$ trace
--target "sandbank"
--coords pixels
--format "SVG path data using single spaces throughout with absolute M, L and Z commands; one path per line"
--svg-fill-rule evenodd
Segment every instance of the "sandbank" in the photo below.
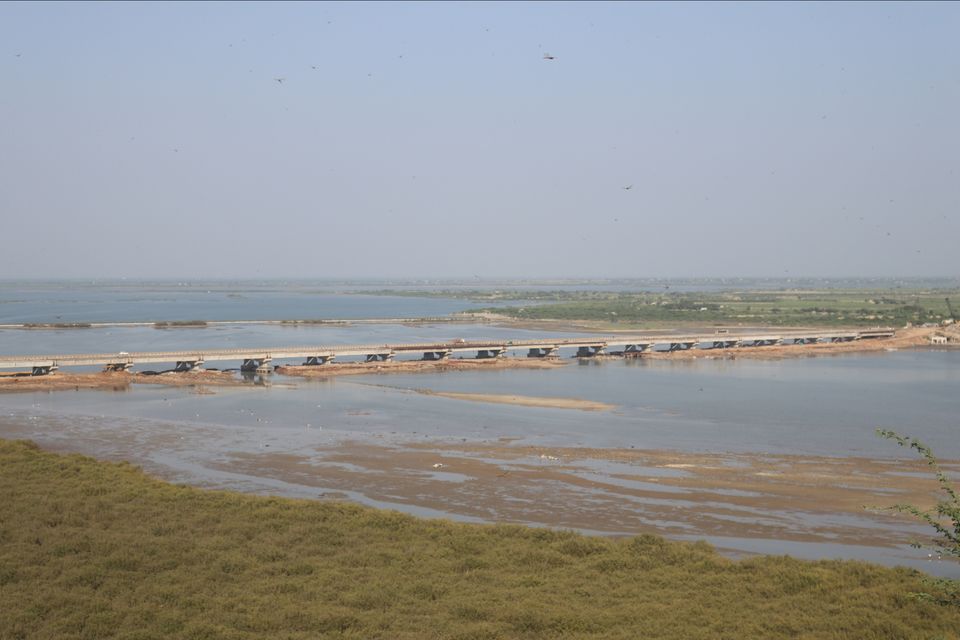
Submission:
M 512 369 L 549 369 L 565 366 L 569 362 L 555 358 L 538 359 L 534 358 L 505 358 L 477 359 L 455 358 L 435 361 L 423 360 L 397 360 L 382 362 L 338 362 L 313 366 L 281 366 L 276 372 L 285 375 L 312 378 L 322 378 L 340 376 L 399 373 L 441 372 Z
M 574 398 L 545 397 L 499 394 L 466 393 L 452 392 L 444 392 L 425 389 L 416 389 L 415 391 L 420 394 L 467 401 L 517 405 L 531 407 L 570 409 L 586 411 L 607 411 L 615 409 L 617 405 Z

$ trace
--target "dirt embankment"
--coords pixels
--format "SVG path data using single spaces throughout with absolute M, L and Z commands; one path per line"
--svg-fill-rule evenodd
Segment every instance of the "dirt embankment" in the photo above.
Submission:
M 276 372 L 285 375 L 312 378 L 321 378 L 350 375 L 401 373 L 439 372 L 504 369 L 550 369 L 564 366 L 567 362 L 557 359 L 511 358 L 472 359 L 452 358 L 447 360 L 431 361 L 422 360 L 374 362 L 345 362 L 311 366 L 280 366 Z
M 190 372 L 169 372 L 156 375 L 132 372 L 111 372 L 73 373 L 61 371 L 41 376 L 33 376 L 22 373 L 0 373 L 0 392 L 22 392 L 93 389 L 121 391 L 127 389 L 133 384 L 148 384 L 172 386 L 239 386 L 248 385 L 252 382 L 237 376 L 236 372 L 212 370 L 195 370 Z M 334 363 L 317 366 L 287 366 L 276 368 L 276 374 L 307 378 L 324 378 L 348 375 L 458 371 L 485 369 L 549 369 L 566 365 L 566 361 L 554 359 L 500 358 L 485 360 L 454 359 L 441 361 L 409 361 Z
M 929 346 L 932 335 L 947 335 L 951 341 L 946 348 L 956 348 L 960 343 L 960 327 L 899 329 L 893 338 L 859 340 L 854 342 L 731 348 L 723 349 L 694 349 L 672 352 L 644 352 L 641 358 L 660 360 L 718 359 L 773 359 L 901 350 Z M 95 389 L 122 390 L 133 384 L 156 384 L 174 386 L 235 386 L 250 384 L 230 371 L 201 370 L 192 372 L 149 375 L 142 373 L 70 373 L 61 371 L 45 376 L 32 376 L 21 373 L 0 373 L 0 392 L 27 392 L 31 391 Z M 436 361 L 343 362 L 312 366 L 280 366 L 275 371 L 283 375 L 307 378 L 323 378 L 352 375 L 510 369 L 550 369 L 566 365 L 571 359 L 507 357 L 486 359 L 455 358 Z M 723 334 L 732 339 L 736 334 Z M 483 401 L 507 401 L 486 399 Z
M 246 384 L 231 372 L 202 370 L 193 372 L 150 375 L 140 373 L 118 372 L 78 373 L 59 372 L 42 376 L 34 376 L 18 374 L 0 374 L 0 392 L 21 392 L 93 389 L 121 391 L 128 389 L 133 384 L 153 384 L 173 386 L 232 386 Z
M 655 359 L 682 359 L 705 358 L 732 359 L 736 358 L 771 359 L 877 352 L 916 348 L 930 345 L 930 336 L 942 330 L 931 328 L 910 328 L 898 330 L 895 336 L 891 338 L 864 339 L 851 342 L 831 343 L 820 343 L 804 345 L 778 345 L 755 347 L 739 347 L 711 350 L 692 349 L 687 351 L 645 353 L 643 357 Z

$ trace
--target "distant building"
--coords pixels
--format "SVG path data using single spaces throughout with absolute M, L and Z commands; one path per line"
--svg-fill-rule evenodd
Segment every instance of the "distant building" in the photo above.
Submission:
M 948 343 L 948 339 L 947 336 L 941 335 L 933 335 L 929 337 L 929 339 L 931 344 L 938 345 L 944 345 Z

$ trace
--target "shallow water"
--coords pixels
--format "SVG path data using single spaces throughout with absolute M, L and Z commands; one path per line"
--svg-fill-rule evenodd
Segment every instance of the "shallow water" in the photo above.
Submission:
M 241 320 L 406 318 L 442 316 L 479 305 L 466 300 L 369 295 L 341 295 L 326 289 L 304 286 L 292 286 L 280 289 L 253 287 L 244 283 L 233 287 L 213 284 L 207 286 L 166 284 L 143 286 L 116 285 L 104 286 L 65 284 L 4 285 L 0 282 L 0 324 L 33 323 L 140 322 L 190 320 L 222 321 Z
M 556 452 L 569 448 L 673 451 L 686 454 L 717 453 L 907 459 L 912 455 L 875 435 L 876 428 L 890 428 L 924 439 L 942 459 L 960 459 L 960 351 L 923 350 L 778 360 L 714 359 L 573 361 L 566 367 L 548 370 L 517 369 L 355 376 L 316 381 L 267 375 L 269 386 L 215 387 L 200 395 L 195 389 L 140 385 L 123 392 L 89 391 L 0 395 L 0 437 L 28 438 L 58 450 L 74 450 L 100 457 L 132 460 L 169 479 L 201 485 L 310 498 L 325 492 L 366 504 L 401 509 L 410 513 L 475 521 L 499 517 L 494 504 L 483 518 L 451 501 L 442 508 L 431 502 L 376 496 L 350 486 L 325 487 L 277 473 L 267 467 L 236 468 L 238 456 L 290 455 L 313 460 L 351 440 L 403 447 L 413 443 L 502 443 L 503 447 L 533 446 Z M 448 340 L 458 337 L 520 338 L 544 333 L 477 325 L 439 323 L 419 325 L 291 326 L 242 324 L 162 330 L 146 327 L 111 327 L 77 330 L 0 330 L 0 353 L 69 353 L 301 345 L 370 344 Z M 660 483 L 685 475 L 683 468 L 643 468 L 610 461 L 579 462 L 569 477 L 609 488 L 580 491 L 583 505 L 622 504 L 625 526 L 603 532 L 629 534 L 660 527 L 674 537 L 702 538 L 690 525 L 664 517 L 654 507 L 682 508 L 692 492 Z M 56 310 L 44 289 L 14 292 L 28 302 L 0 302 L 0 321 L 82 321 L 86 319 L 124 320 L 122 309 L 138 308 L 137 319 L 162 320 L 155 312 L 174 300 L 201 311 L 207 293 L 194 292 L 167 299 L 165 290 L 144 294 L 155 302 L 80 293 L 71 319 L 41 320 Z M 818 541 L 711 536 L 713 543 L 736 550 L 788 552 L 809 557 L 852 557 L 906 564 L 949 575 L 954 566 L 925 562 L 926 552 L 836 543 L 825 532 Z M 890 524 L 842 514 L 796 514 L 743 507 L 715 518 L 796 529 L 813 517 L 818 526 L 867 530 Z M 420 394 L 417 390 L 585 399 L 616 405 L 615 410 L 594 412 L 486 403 Z M 406 303 L 412 316 L 430 315 L 419 299 L 370 297 L 370 315 L 402 317 Z M 364 317 L 353 304 L 364 297 L 285 292 L 272 301 L 301 310 L 305 299 L 349 298 L 339 317 Z M 460 487 L 471 483 L 460 469 L 429 467 L 416 471 L 421 482 Z M 234 319 L 239 305 L 264 303 L 272 294 L 246 300 L 218 290 L 211 319 Z M 502 492 L 502 513 L 529 504 L 527 513 L 511 520 L 540 525 L 532 496 Z M 709 496 L 711 508 L 752 493 L 720 489 Z M 550 462 L 490 460 L 505 470 Z M 551 480 L 535 487 L 542 497 L 561 490 Z M 440 314 L 455 310 L 462 301 L 436 300 Z M 626 494 L 659 489 L 659 498 L 632 497 Z M 922 531 L 906 522 L 896 529 L 899 535 Z M 340 460 L 343 473 L 361 472 Z M 311 317 L 300 310 L 289 317 Z
M 0 354 L 12 355 L 41 354 L 100 353 L 202 349 L 271 348 L 294 346 L 327 346 L 350 344 L 410 343 L 453 340 L 457 338 L 482 338 L 515 339 L 525 337 L 542 337 L 544 332 L 501 328 L 483 324 L 449 323 L 410 325 L 385 323 L 347 326 L 333 325 L 313 325 L 245 324 L 213 325 L 202 328 L 181 328 L 157 329 L 150 326 L 119 327 L 115 326 L 84 329 L 0 329 Z M 554 336 L 575 335 L 567 333 L 550 333 Z
M 890 428 L 924 439 L 943 458 L 960 458 L 957 390 L 960 385 L 960 352 L 904 351 L 894 353 L 764 361 L 759 360 L 633 361 L 611 360 L 544 371 L 516 369 L 438 373 L 367 375 L 315 380 L 270 376 L 270 387 L 217 388 L 211 395 L 198 395 L 190 390 L 143 385 L 121 392 L 91 391 L 0 395 L 0 409 L 35 409 L 60 413 L 199 422 L 220 425 L 256 426 L 272 432 L 299 428 L 308 423 L 326 424 L 331 429 L 359 434 L 414 435 L 469 439 L 516 438 L 519 443 L 545 446 L 656 449 L 690 452 L 753 452 L 806 455 L 886 457 L 899 454 L 898 448 L 875 436 L 876 428 Z M 616 405 L 614 411 L 580 411 L 467 401 L 420 394 L 419 390 L 586 399 Z
M 783 360 L 605 361 L 550 370 L 507 370 L 361 376 L 312 381 L 269 375 L 270 386 L 216 387 L 198 395 L 194 389 L 139 385 L 123 392 L 89 391 L 0 395 L 0 437 L 28 438 L 58 450 L 75 450 L 101 457 L 133 460 L 170 479 L 199 485 L 300 497 L 320 495 L 331 489 L 287 477 L 268 464 L 243 470 L 234 466 L 238 456 L 286 455 L 311 460 L 337 450 L 342 442 L 369 442 L 402 448 L 412 443 L 488 443 L 511 447 L 534 446 L 560 454 L 570 448 L 665 450 L 691 454 L 721 453 L 902 459 L 912 456 L 873 434 L 877 427 L 891 427 L 926 440 L 943 459 L 960 458 L 956 424 L 959 352 L 903 351 L 895 353 Z M 681 491 L 661 483 L 686 474 L 685 469 L 641 468 L 610 461 L 581 462 L 569 475 L 611 490 L 576 490 L 597 508 L 636 509 L 629 519 L 642 529 L 615 528 L 619 534 L 652 529 L 680 538 L 705 536 L 688 523 L 656 517 L 657 509 L 729 509 L 725 501 L 756 496 L 749 491 Z M 954 565 L 932 561 L 901 543 L 897 548 L 839 544 L 820 532 L 818 541 L 706 536 L 717 545 L 743 551 L 777 550 L 812 557 L 848 557 L 915 566 L 936 573 L 952 575 Z M 710 516 L 786 531 L 812 525 L 866 531 L 881 526 L 864 516 L 783 512 L 738 506 L 732 514 Z M 614 411 L 589 412 L 458 400 L 417 393 L 416 389 L 538 396 L 576 397 L 619 405 Z M 441 509 L 431 502 L 370 496 L 358 487 L 336 486 L 334 495 L 375 506 L 386 506 L 421 515 L 478 520 L 475 510 L 458 510 L 454 502 Z M 422 483 L 462 484 L 468 477 L 455 468 L 417 470 Z M 923 534 L 923 530 L 908 522 L 892 524 L 898 536 Z M 555 464 L 541 460 L 497 461 L 505 470 L 531 464 Z M 526 497 L 505 493 L 501 498 L 508 512 Z M 546 480 L 538 488 L 543 498 L 562 487 Z M 543 524 L 534 508 L 518 521 L 533 525 Z M 644 490 L 658 491 L 656 498 L 623 495 Z M 500 519 L 495 503 L 485 517 Z

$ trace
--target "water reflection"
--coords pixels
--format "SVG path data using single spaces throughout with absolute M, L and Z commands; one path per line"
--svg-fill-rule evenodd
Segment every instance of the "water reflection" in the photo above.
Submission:
M 244 382 L 255 386 L 268 387 L 272 385 L 271 374 L 269 373 L 250 371 L 240 371 L 239 373 L 240 377 Z

